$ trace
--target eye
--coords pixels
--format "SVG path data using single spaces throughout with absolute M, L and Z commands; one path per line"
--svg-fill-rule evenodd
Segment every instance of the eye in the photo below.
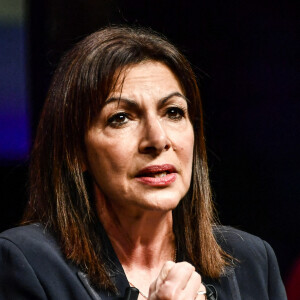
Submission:
M 184 110 L 178 107 L 170 107 L 169 109 L 168 107 L 166 114 L 170 119 L 174 120 L 178 121 L 176 120 L 181 120 L 185 114 Z
M 107 124 L 110 126 L 115 127 L 119 127 L 127 123 L 129 119 L 129 117 L 127 113 L 123 112 L 120 112 L 113 115 L 108 119 Z

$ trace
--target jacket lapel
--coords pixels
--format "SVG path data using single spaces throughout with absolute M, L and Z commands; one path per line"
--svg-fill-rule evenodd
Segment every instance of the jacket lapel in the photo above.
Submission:
M 98 229 L 99 237 L 101 240 L 103 246 L 103 250 L 102 254 L 106 264 L 107 268 L 109 271 L 109 275 L 111 279 L 115 284 L 118 289 L 119 293 L 117 296 L 109 292 L 102 289 L 94 289 L 90 283 L 86 274 L 80 271 L 77 272 L 77 275 L 90 296 L 92 300 L 113 300 L 122 299 L 125 294 L 126 288 L 130 287 L 126 276 L 122 266 L 102 225 L 103 224 L 98 223 Z
M 114 281 L 119 290 L 119 294 L 118 296 L 114 295 L 107 291 L 103 290 L 95 290 L 90 283 L 86 274 L 78 270 L 77 275 L 92 300 L 121 300 L 124 295 L 126 288 L 130 286 L 129 285 L 127 280 L 125 276 L 120 273 L 117 275 L 111 275 L 112 280 Z
M 96 291 L 91 286 L 86 274 L 78 270 L 77 275 L 84 287 L 87 291 L 92 300 L 105 300 L 99 295 L 98 295 Z
M 229 270 L 225 274 L 218 279 L 203 278 L 203 281 L 208 285 L 213 285 L 217 293 L 217 300 L 242 300 L 241 297 L 239 288 L 234 269 L 233 268 Z

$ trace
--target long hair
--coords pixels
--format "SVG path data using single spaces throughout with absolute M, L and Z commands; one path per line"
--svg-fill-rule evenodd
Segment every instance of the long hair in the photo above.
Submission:
M 219 277 L 227 263 L 227 255 L 216 242 L 213 232 L 215 222 L 208 173 L 207 161 L 203 130 L 202 112 L 200 95 L 195 76 L 188 61 L 178 50 L 163 37 L 147 29 L 122 27 L 105 28 L 87 37 L 80 42 L 63 57 L 54 75 L 45 103 L 32 152 L 30 171 L 30 198 L 22 223 L 40 222 L 54 232 L 66 257 L 87 272 L 92 284 L 116 292 L 116 288 L 111 281 L 101 253 L 103 248 L 95 230 L 98 220 L 83 172 L 82 167 L 86 152 L 84 141 L 85 134 L 99 113 L 104 102 L 114 88 L 118 77 L 126 68 L 144 61 L 158 61 L 169 67 L 181 84 L 184 94 L 190 101 L 188 109 L 195 136 L 193 165 L 191 185 L 187 194 L 173 212 L 173 227 L 177 242 L 191 263 L 205 276 L 213 278 Z

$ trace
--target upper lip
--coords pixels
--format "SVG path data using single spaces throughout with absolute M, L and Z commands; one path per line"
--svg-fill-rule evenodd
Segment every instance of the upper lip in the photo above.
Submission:
M 165 172 L 170 173 L 176 173 L 177 171 L 175 167 L 171 164 L 164 164 L 162 165 L 154 165 L 148 166 L 140 170 L 137 174 L 138 177 L 144 176 L 148 174 L 152 174 Z

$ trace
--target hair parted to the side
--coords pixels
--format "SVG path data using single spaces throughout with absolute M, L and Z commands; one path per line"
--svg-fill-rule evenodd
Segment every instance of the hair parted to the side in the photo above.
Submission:
M 66 257 L 74 262 L 87 273 L 92 283 L 101 288 L 116 291 L 115 285 L 111 281 L 101 256 L 102 246 L 96 234 L 95 225 L 99 221 L 92 203 L 82 169 L 85 159 L 85 134 L 99 113 L 104 102 L 114 88 L 118 75 L 128 67 L 149 60 L 161 62 L 168 66 L 178 79 L 189 102 L 189 113 L 194 129 L 195 139 L 192 178 L 190 189 L 173 213 L 174 219 L 174 230 L 177 242 L 195 267 L 205 276 L 215 278 L 219 277 L 227 263 L 228 256 L 217 243 L 213 234 L 213 229 L 215 222 L 211 196 L 202 121 L 202 112 L 200 95 L 195 76 L 189 63 L 179 51 L 163 37 L 146 29 L 117 26 L 105 28 L 90 35 L 80 42 L 63 57 L 54 75 L 46 100 L 38 128 L 35 142 L 32 153 L 30 172 L 30 199 L 22 223 L 40 222 L 54 232 Z

